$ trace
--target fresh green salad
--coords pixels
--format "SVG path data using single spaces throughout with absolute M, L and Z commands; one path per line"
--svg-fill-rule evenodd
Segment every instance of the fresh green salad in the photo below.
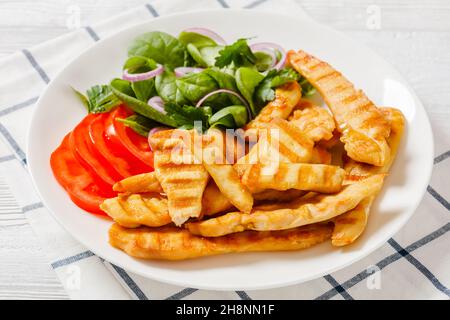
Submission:
M 136 113 L 126 119 L 122 119 L 123 123 L 145 137 L 152 128 L 161 126 L 191 129 L 195 121 L 200 122 L 204 131 L 210 127 L 235 128 L 242 127 L 254 118 L 266 104 L 275 98 L 275 88 L 291 81 L 297 81 L 301 85 L 303 97 L 314 93 L 314 88 L 294 70 L 286 66 L 286 53 L 283 48 L 273 43 L 261 43 L 249 44 L 249 39 L 240 39 L 228 45 L 219 35 L 205 28 L 190 28 L 181 32 L 177 38 L 167 33 L 156 31 L 145 33 L 133 40 L 128 50 L 128 58 L 124 63 L 122 77 L 113 79 L 109 84 L 96 85 L 87 90 L 86 95 L 76 92 L 87 108 L 89 113 L 99 113 L 108 112 L 113 108 L 123 103 Z

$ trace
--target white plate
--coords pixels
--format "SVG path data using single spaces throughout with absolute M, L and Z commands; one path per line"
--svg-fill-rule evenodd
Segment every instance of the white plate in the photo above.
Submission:
M 159 18 L 127 29 L 99 42 L 69 64 L 49 85 L 40 98 L 31 124 L 28 149 L 28 163 L 35 184 L 45 204 L 68 232 L 97 255 L 132 272 L 150 278 L 177 285 L 216 290 L 260 289 L 294 284 L 319 277 L 348 265 L 364 257 L 382 245 L 400 229 L 411 216 L 418 205 L 425 191 L 431 174 L 433 150 L 432 134 L 429 122 L 423 107 L 404 79 L 387 63 L 370 50 L 339 33 L 316 23 L 307 18 L 299 19 L 288 16 L 250 11 L 220 10 L 181 14 Z M 86 114 L 85 109 L 72 92 L 70 85 L 83 91 L 94 84 L 105 83 L 121 74 L 121 67 L 126 57 L 127 48 L 134 37 L 151 30 L 160 30 L 176 35 L 183 29 L 195 26 L 202 26 L 213 29 L 230 42 L 238 38 L 258 36 L 255 41 L 269 41 L 278 43 L 286 48 L 303 49 L 330 63 L 345 74 L 357 87 L 364 89 L 368 96 L 379 106 L 393 106 L 402 110 L 407 120 L 407 130 L 398 156 L 382 191 L 373 207 L 367 229 L 362 237 L 354 245 L 344 248 L 333 248 L 329 242 L 304 251 L 279 253 L 255 253 L 226 255 L 179 262 L 144 261 L 132 258 L 108 244 L 107 232 L 111 222 L 84 212 L 72 203 L 67 195 L 53 177 L 49 163 L 50 154 L 60 143 L 64 135 L 72 129 Z

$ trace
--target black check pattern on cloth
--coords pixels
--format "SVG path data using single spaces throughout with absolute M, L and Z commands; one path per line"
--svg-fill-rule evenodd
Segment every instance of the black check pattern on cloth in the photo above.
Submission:
M 450 230 L 450 223 L 447 223 L 438 229 L 404 248 L 399 245 L 392 237 L 388 242 L 396 251 L 396 252 L 377 262 L 376 265 L 380 270 L 400 259 L 404 258 L 409 262 L 424 276 L 429 280 L 436 289 L 450 297 L 450 291 L 433 273 L 415 257 L 411 253 L 444 235 Z M 33 97 L 0 110 L 0 134 L 15 153 L 0 157 L 0 163 L 8 161 L 17 160 L 26 168 L 26 155 L 12 135 L 2 123 L 1 118 L 18 110 L 34 105 L 39 97 Z M 366 271 L 362 271 L 341 284 L 330 274 L 323 277 L 333 287 L 315 299 L 329 299 L 339 294 L 345 299 L 350 300 L 354 298 L 346 291 L 370 276 Z M 146 300 L 149 299 L 128 273 L 124 270 L 116 265 L 110 264 L 116 273 L 130 289 L 139 300 Z M 51 264 L 54 269 L 57 269 L 91 257 L 96 257 L 95 254 L 88 250 L 56 261 Z M 29 50 L 22 50 L 22 52 L 44 83 L 50 83 L 50 78 Z M 426 191 L 448 211 L 450 209 L 449 202 L 429 185 Z M 180 291 L 166 298 L 170 300 L 184 298 L 199 290 L 194 288 L 185 288 Z M 41 202 L 36 202 L 23 207 L 22 211 L 28 214 L 37 209 L 45 207 Z M 101 39 L 92 27 L 88 26 L 84 28 L 94 42 Z M 435 165 L 445 160 L 450 157 L 450 150 L 434 158 Z M 145 7 L 152 17 L 157 17 L 160 15 L 149 2 Z M 257 0 L 245 6 L 247 8 L 253 8 L 269 0 Z M 242 299 L 252 299 L 246 291 L 236 291 L 236 294 Z M 224 8 L 230 7 L 225 0 L 215 0 Z M 102 262 L 102 258 L 98 257 Z
M 15 153 L 1 158 L 0 157 L 0 162 L 18 159 L 25 168 L 26 166 L 26 156 L 24 152 L 8 130 L 1 122 L 1 117 L 26 107 L 34 105 L 38 99 L 38 97 L 34 97 L 7 108 L 0 111 L 0 133 Z M 146 300 L 148 299 L 142 291 L 136 284 L 126 271 L 117 266 L 113 265 L 114 269 L 124 282 L 136 296 L 139 300 Z M 87 251 L 56 261 L 51 264 L 52 268 L 55 269 L 71 264 L 90 257 L 91 257 L 96 255 L 90 251 Z M 27 59 L 45 83 L 50 83 L 50 78 L 34 57 L 30 51 L 26 50 L 21 50 Z M 22 212 L 26 213 L 43 207 L 43 202 L 38 202 L 23 207 Z M 100 38 L 92 28 L 88 26 L 85 29 L 94 41 L 98 41 Z

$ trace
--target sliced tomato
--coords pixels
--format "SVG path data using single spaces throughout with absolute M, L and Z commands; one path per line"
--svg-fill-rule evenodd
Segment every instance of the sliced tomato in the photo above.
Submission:
M 70 135 L 69 142 L 71 149 L 76 159 L 90 172 L 93 177 L 95 177 L 98 184 L 104 186 L 105 188 L 110 187 L 116 182 L 123 178 L 114 169 L 107 160 L 102 157 L 95 147 L 89 135 L 89 126 L 91 122 L 97 119 L 100 115 L 93 114 L 89 114 L 77 125 Z
M 81 208 L 89 212 L 102 215 L 106 214 L 100 210 L 99 205 L 107 198 L 117 196 L 111 189 L 104 189 L 96 183 L 92 177 L 78 161 L 73 154 L 69 144 L 70 137 L 69 133 L 64 139 L 60 146 L 52 153 L 50 160 L 51 168 L 56 179 L 59 183 L 68 193 L 74 203 Z
M 103 160 L 107 162 L 123 179 L 137 173 L 133 173 L 132 166 L 126 160 L 114 154 L 113 150 L 109 149 L 106 144 L 105 139 L 105 124 L 106 118 L 110 115 L 106 114 L 101 114 L 89 123 L 89 134 L 92 142 L 99 156 Z
M 106 122 L 106 129 L 107 141 L 111 148 L 115 150 L 117 154 L 122 156 L 139 167 L 138 170 L 141 172 L 148 172 L 153 171 L 153 154 L 151 151 L 146 138 L 136 133 L 131 129 L 127 127 L 116 119 L 125 118 L 132 114 L 124 107 L 122 106 L 112 111 Z

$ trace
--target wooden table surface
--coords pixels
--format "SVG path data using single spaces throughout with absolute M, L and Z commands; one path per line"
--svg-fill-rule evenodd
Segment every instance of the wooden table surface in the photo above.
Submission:
M 446 125 L 450 119 L 450 1 L 446 0 L 305 0 L 300 1 L 305 9 L 312 17 L 320 22 L 342 31 L 366 44 L 395 66 L 408 80 L 427 108 L 435 135 L 441 137 L 436 142 L 436 154 L 443 153 L 450 138 Z M 15 0 L 11 1 L 0 0 L 0 59 L 22 48 L 27 48 L 71 31 L 73 27 L 73 17 L 79 14 L 82 27 L 101 21 L 130 8 L 145 4 L 146 0 L 90 0 L 41 0 L 35 1 Z M 61 285 L 47 263 L 44 250 L 40 248 L 30 227 L 25 219 L 14 224 L 4 225 L 0 222 L 0 299 L 28 298 L 55 299 L 68 298 Z M 226 0 L 232 5 L 236 0 Z

